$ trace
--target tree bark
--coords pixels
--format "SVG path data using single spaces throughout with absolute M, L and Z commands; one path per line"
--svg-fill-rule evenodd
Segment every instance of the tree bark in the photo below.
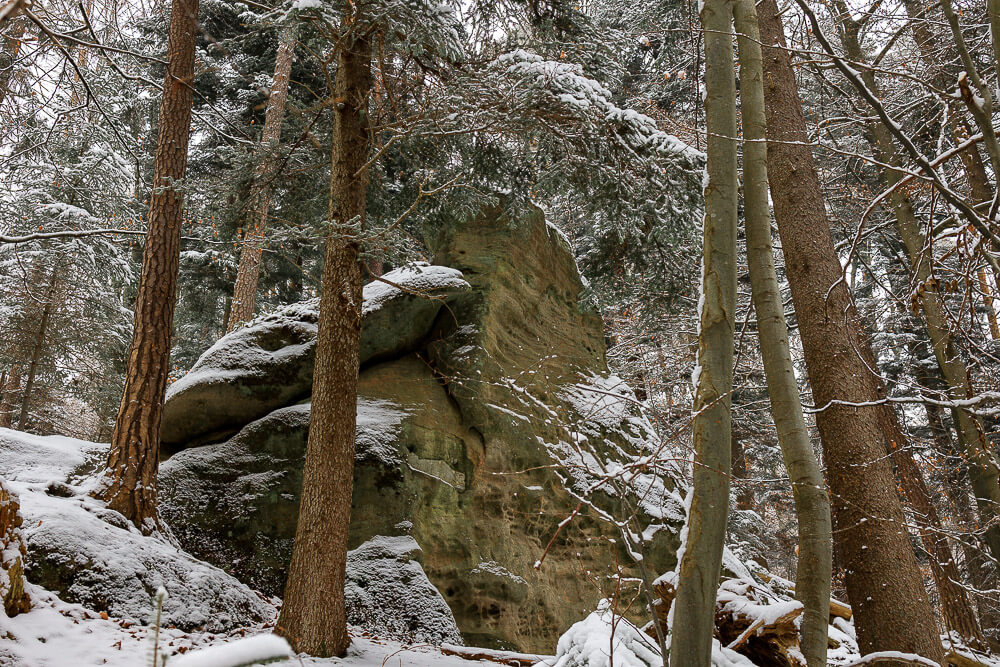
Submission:
M 226 331 L 231 331 L 237 326 L 253 317 L 260 270 L 260 265 L 273 189 L 272 183 L 277 174 L 279 163 L 277 152 L 283 123 L 296 41 L 294 28 L 286 25 L 280 33 L 273 80 L 267 106 L 259 153 L 259 160 L 250 191 L 251 216 L 245 232 L 235 284 L 232 303 L 227 320 Z
M 287 638 L 294 650 L 316 656 L 343 655 L 348 646 L 344 593 L 346 558 L 352 492 L 362 296 L 361 267 L 359 256 L 360 231 L 364 223 L 368 177 L 365 166 L 370 146 L 367 109 L 371 86 L 371 44 L 369 36 L 353 35 L 350 28 L 357 18 L 347 14 L 344 21 L 345 32 L 338 46 L 334 105 L 335 115 L 330 184 L 330 218 L 332 226 L 326 242 L 311 415 L 299 516 L 283 606 L 275 631 Z
M 156 483 L 161 416 L 169 369 L 170 347 L 177 288 L 181 229 L 184 211 L 182 185 L 186 170 L 192 107 L 198 0 L 173 0 L 168 41 L 168 60 L 161 101 L 153 183 L 142 269 L 137 289 L 133 337 L 127 359 L 124 390 L 112 435 L 105 482 L 96 494 L 147 534 L 160 528 L 156 505 Z
M 833 240 L 777 6 L 774 0 L 761 0 L 759 20 L 764 48 L 765 95 L 768 146 L 767 161 L 771 193 L 815 403 L 822 409 L 815 415 L 823 445 L 837 541 L 845 571 L 845 583 L 855 616 L 858 641 L 862 652 L 893 650 L 914 653 L 941 662 L 943 653 L 932 611 L 909 539 L 879 420 L 880 406 L 858 407 L 841 403 L 864 403 L 878 398 L 875 380 L 857 350 L 868 342 L 857 335 L 861 325 L 845 282 Z
M 705 109 L 707 133 L 707 155 L 699 336 L 695 386 L 693 438 L 695 452 L 692 495 L 687 521 L 687 535 L 679 561 L 677 596 L 672 614 L 670 667 L 709 667 L 714 626 L 714 614 L 729 507 L 731 459 L 731 413 L 736 295 L 737 165 L 736 134 L 736 97 L 732 43 L 733 0 L 705 0 L 699 14 L 705 33 Z
M 804 416 L 788 343 L 788 331 L 773 256 L 765 135 L 765 118 L 761 42 L 754 0 L 738 0 L 734 14 L 739 48 L 741 107 L 744 133 L 743 166 L 744 215 L 752 298 L 757 315 L 760 343 L 772 413 L 782 454 L 792 487 L 798 521 L 799 553 L 796 575 L 796 597 L 805 605 L 800 634 L 800 647 L 809 667 L 824 667 L 827 662 L 827 652 L 832 561 L 832 535 L 830 503 L 820 465 L 814 454 Z
M 53 267 L 46 293 L 45 299 L 40 317 L 38 332 L 35 338 L 33 346 L 19 412 L 18 422 L 18 429 L 23 431 L 26 429 L 33 389 L 38 366 L 41 359 L 45 339 L 54 304 L 55 293 L 58 280 L 58 267 Z
M 954 344 L 943 303 L 931 270 L 930 250 L 916 217 L 910 198 L 904 189 L 896 188 L 889 197 L 897 227 L 910 261 L 910 267 L 918 286 L 916 299 L 919 304 L 939 369 L 946 385 L 949 398 L 958 401 L 969 398 L 971 393 L 966 365 Z M 1000 475 L 996 460 L 986 441 L 985 432 L 977 417 L 967 410 L 955 409 L 954 414 L 959 443 L 968 464 L 970 478 L 976 498 L 982 524 L 986 527 L 983 539 L 995 558 L 1000 558 Z M 882 164 L 897 166 L 902 163 L 888 130 L 882 123 L 872 121 L 869 125 L 873 148 Z M 846 6 L 839 2 L 841 38 L 848 57 L 857 62 L 863 62 L 864 55 L 860 45 L 856 23 L 851 20 Z M 892 188 L 903 176 L 901 171 L 885 168 L 880 171 L 887 186 Z M 862 79 L 871 90 L 879 95 L 879 86 L 872 70 L 866 69 L 861 72 Z M 921 42 L 926 45 L 930 35 L 923 35 Z
M 0 52 L 0 106 L 9 94 L 11 80 L 14 70 L 14 66 L 20 51 L 21 42 L 25 29 L 25 19 L 21 18 L 15 18 L 10 30 L 10 36 L 4 39 L 3 48 Z

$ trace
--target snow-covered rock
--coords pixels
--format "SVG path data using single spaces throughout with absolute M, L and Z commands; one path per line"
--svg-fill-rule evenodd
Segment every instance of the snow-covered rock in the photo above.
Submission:
M 515 217 L 500 203 L 471 218 L 443 220 L 428 234 L 434 265 L 393 272 L 365 289 L 364 332 L 384 331 L 386 344 L 360 368 L 357 441 L 349 548 L 357 548 L 375 536 L 412 536 L 423 550 L 426 575 L 448 603 L 465 640 L 484 647 L 548 653 L 560 633 L 597 602 L 596 587 L 581 571 L 604 572 L 607 562 L 629 562 L 630 541 L 642 536 L 646 561 L 660 571 L 670 569 L 684 510 L 671 478 L 676 468 L 662 456 L 654 431 L 630 389 L 607 369 L 602 318 L 589 299 L 568 243 L 537 209 Z M 294 534 L 308 424 L 307 395 L 246 421 L 230 441 L 184 449 L 160 465 L 161 512 L 186 548 L 272 596 L 281 593 Z M 439 308 L 413 330 L 413 313 L 399 309 L 411 291 L 447 290 L 447 304 L 415 297 L 415 306 Z M 639 530 L 626 541 L 610 518 Z M 182 412 L 178 394 L 172 392 L 167 411 Z M 187 377 L 196 376 L 214 353 L 209 351 Z M 212 408 L 227 415 L 235 399 Z M 557 530 L 542 567 L 534 567 Z M 391 340 L 414 341 L 394 348 Z
M 29 580 L 59 594 L 64 599 L 133 623 L 149 623 L 153 613 L 152 597 L 161 585 L 170 592 L 163 606 L 164 624 L 186 629 L 218 632 L 262 622 L 276 614 L 273 604 L 217 567 L 199 561 L 163 537 L 145 537 L 119 514 L 88 495 L 96 480 L 75 470 L 87 468 L 88 460 L 102 456 L 105 447 L 58 436 L 40 437 L 2 429 L 0 433 L 0 473 L 20 498 L 27 552 L 26 569 Z
M 426 642 L 438 645 L 445 643 L 462 644 L 461 636 L 453 614 L 441 594 L 429 581 L 421 565 L 422 551 L 416 541 L 410 536 L 376 536 L 348 552 L 345 594 L 349 623 L 364 628 L 374 635 L 410 642 Z
M 285 307 L 260 317 L 221 338 L 201 356 L 189 372 L 168 388 L 161 427 L 161 441 L 170 449 L 226 439 L 242 426 L 279 408 L 307 397 L 311 391 L 320 300 L 313 299 Z M 444 304 L 470 288 L 459 271 L 445 267 L 415 264 L 388 273 L 364 288 L 360 358 L 362 364 L 402 354 L 413 349 L 427 336 Z

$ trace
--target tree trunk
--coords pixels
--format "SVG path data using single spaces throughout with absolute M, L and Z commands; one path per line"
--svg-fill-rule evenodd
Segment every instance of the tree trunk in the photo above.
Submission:
M 4 39 L 3 48 L 0 52 L 0 107 L 9 93 L 11 79 L 13 75 L 16 61 L 20 51 L 21 42 L 25 29 L 25 17 L 15 18 L 11 27 L 9 36 Z
M 299 516 L 283 606 L 275 631 L 287 638 L 294 650 L 316 656 L 343 655 L 348 646 L 344 593 L 346 557 L 352 492 L 362 296 L 361 268 L 359 258 L 359 229 L 363 228 L 368 176 L 364 168 L 369 150 L 367 107 L 371 86 L 371 44 L 368 37 L 352 35 L 348 29 L 338 45 L 330 187 L 330 218 L 332 227 L 326 242 L 311 415 Z M 351 25 L 353 17 L 345 16 L 344 27 Z
M 777 436 L 792 487 L 798 522 L 799 552 L 796 576 L 796 596 L 805 606 L 800 633 L 800 647 L 809 667 L 825 667 L 827 659 L 830 592 L 832 568 L 832 536 L 830 503 L 820 465 L 814 454 L 803 412 L 788 343 L 788 331 L 773 256 L 768 188 L 762 60 L 759 29 L 754 0 L 738 0 L 734 13 L 739 46 L 741 103 L 744 136 L 743 163 L 744 216 L 752 297 L 757 316 L 761 351 Z
M 277 150 L 280 139 L 296 41 L 294 28 L 286 25 L 280 33 L 273 80 L 267 106 L 258 162 L 250 192 L 251 215 L 244 236 L 231 306 L 227 320 L 226 331 L 231 331 L 239 324 L 253 317 L 260 270 L 260 264 L 273 188 L 272 181 L 276 177 L 279 164 Z
M 33 346 L 19 412 L 18 423 L 18 430 L 25 431 L 27 424 L 35 377 L 44 347 L 44 343 L 50 321 L 58 278 L 58 268 L 53 266 L 40 318 L 38 331 Z
M 18 364 L 15 363 L 11 368 L 3 388 L 4 393 L 2 402 L 0 400 L 0 427 L 10 428 L 12 425 L 14 406 L 13 402 L 15 393 L 20 389 L 20 370 Z
M 688 512 L 687 535 L 679 561 L 677 595 L 673 612 L 670 667 L 710 666 L 715 602 L 718 587 L 729 507 L 731 456 L 731 404 L 734 350 L 734 323 L 736 300 L 737 157 L 736 142 L 736 98 L 732 40 L 733 0 L 704 0 L 699 17 L 705 32 L 705 107 L 707 134 L 707 177 L 705 197 L 698 360 L 694 379 L 695 389 L 693 436 L 695 455 L 691 504 Z
M 931 271 L 930 249 L 921 230 L 907 192 L 897 187 L 890 196 L 892 210 L 918 286 L 917 298 L 932 345 L 934 355 L 946 385 L 949 398 L 956 401 L 968 399 L 971 393 L 966 365 L 955 346 L 941 298 Z M 967 410 L 954 409 L 955 421 L 959 442 L 969 467 L 969 473 L 983 525 L 987 527 L 983 538 L 995 559 L 1000 557 L 1000 475 L 995 457 L 988 446 L 983 428 L 977 417 Z M 887 128 L 882 123 L 870 122 L 872 149 L 883 164 L 897 166 L 902 163 Z M 847 7 L 838 2 L 841 9 L 841 38 L 848 57 L 855 62 L 863 62 L 864 55 L 858 38 L 857 25 L 848 18 Z M 891 169 L 881 169 L 882 177 L 888 187 L 894 186 L 903 176 L 902 172 Z M 866 68 L 860 73 L 868 88 L 879 95 L 879 87 L 872 70 Z M 923 36 L 925 45 L 929 36 Z
M 845 583 L 854 612 L 859 646 L 863 652 L 891 650 L 915 653 L 939 662 L 944 658 L 932 611 L 906 529 L 879 420 L 880 407 L 856 407 L 839 402 L 861 403 L 877 399 L 878 393 L 870 370 L 856 351 L 867 342 L 857 335 L 860 323 L 845 282 L 834 245 L 779 14 L 774 0 L 761 0 L 759 20 L 764 48 L 765 95 L 768 145 L 767 166 L 773 203 L 815 403 L 821 408 L 816 417 L 824 449 L 837 541 L 845 571 Z
M 153 185 L 141 274 L 137 289 L 133 337 L 127 359 L 124 389 L 111 441 L 105 482 L 97 492 L 98 496 L 148 534 L 160 526 L 156 506 L 156 483 L 161 416 L 169 369 L 170 346 L 176 298 L 183 205 L 182 183 L 185 176 L 192 107 L 198 0 L 174 0 L 171 13 L 168 44 L 168 61 L 161 102 Z
M 971 643 L 981 645 L 983 635 L 968 595 L 960 582 L 961 578 L 935 506 L 932 502 L 922 474 L 902 431 L 896 413 L 890 406 L 885 406 L 886 420 L 884 427 L 889 438 L 889 452 L 896 466 L 897 475 L 904 495 L 919 527 L 920 538 L 926 552 L 934 581 L 939 594 L 946 629 L 957 633 Z

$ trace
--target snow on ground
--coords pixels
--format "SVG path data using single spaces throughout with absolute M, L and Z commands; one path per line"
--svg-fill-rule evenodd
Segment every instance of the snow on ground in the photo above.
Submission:
M 30 586 L 29 592 L 36 604 L 32 611 L 11 619 L 0 613 L 0 664 L 4 667 L 144 667 L 150 664 L 153 648 L 153 630 L 146 626 L 135 626 L 114 618 L 106 619 L 80 606 L 64 602 L 54 595 L 36 586 Z M 304 656 L 275 664 L 284 665 L 342 665 L 354 667 L 474 667 L 479 664 L 496 666 L 496 662 L 474 661 L 446 655 L 428 645 L 405 646 L 399 643 L 368 636 L 360 629 L 351 628 L 352 645 L 345 659 L 318 659 Z M 196 651 L 242 640 L 240 632 L 223 635 L 204 633 L 184 633 L 175 629 L 165 628 L 160 630 L 160 649 L 163 654 L 179 658 L 168 662 L 168 667 L 194 667 L 204 664 L 220 667 L 232 664 L 223 656 L 247 653 L 248 648 L 235 643 L 231 650 L 212 656 L 211 663 L 195 661 Z M 268 626 L 242 630 L 248 636 L 270 633 Z M 262 652 L 273 651 L 273 641 L 254 647 Z

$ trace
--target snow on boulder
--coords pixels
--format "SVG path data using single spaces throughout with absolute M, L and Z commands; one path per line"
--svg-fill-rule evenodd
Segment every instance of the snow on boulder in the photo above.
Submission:
M 308 397 L 311 393 L 320 300 L 313 299 L 285 307 L 260 317 L 221 338 L 201 356 L 189 372 L 168 388 L 161 425 L 161 442 L 170 449 L 223 440 L 245 425 L 277 409 Z M 470 287 L 456 269 L 419 263 L 387 273 L 365 287 L 362 312 L 361 363 L 396 356 L 416 348 L 428 335 L 443 304 Z
M 602 600 L 595 611 L 582 621 L 576 623 L 560 637 L 554 662 L 550 660 L 539 664 L 535 667 L 633 667 L 660 667 L 664 664 L 658 643 L 617 612 L 609 600 Z M 756 667 L 748 659 L 720 645 L 719 641 L 713 638 L 712 667 Z
M 22 527 L 27 549 L 25 568 L 29 581 L 59 594 L 64 600 L 135 623 L 148 624 L 153 618 L 152 597 L 161 585 L 170 593 L 163 606 L 163 624 L 189 630 L 220 632 L 269 620 L 275 615 L 275 607 L 251 589 L 219 569 L 190 556 L 166 538 L 143 536 L 131 523 L 89 495 L 97 480 L 83 473 L 101 460 L 107 446 L 54 436 L 41 437 L 4 430 L 0 434 L 0 473 L 19 497 L 24 523 Z
M 307 442 L 311 403 L 285 407 L 247 425 L 227 442 L 186 449 L 161 463 L 159 475 L 160 514 L 182 544 L 196 556 L 217 564 L 254 588 L 270 595 L 282 595 L 298 516 L 298 501 Z M 392 469 L 402 464 L 396 441 L 405 410 L 389 402 L 361 397 L 357 403 L 356 473 L 366 461 Z
M 425 642 L 437 645 L 447 642 L 461 644 L 461 636 L 453 614 L 442 596 L 429 580 L 422 567 L 422 549 L 411 536 L 376 536 L 348 553 L 345 595 L 349 623 L 365 628 L 371 634 L 408 642 Z

